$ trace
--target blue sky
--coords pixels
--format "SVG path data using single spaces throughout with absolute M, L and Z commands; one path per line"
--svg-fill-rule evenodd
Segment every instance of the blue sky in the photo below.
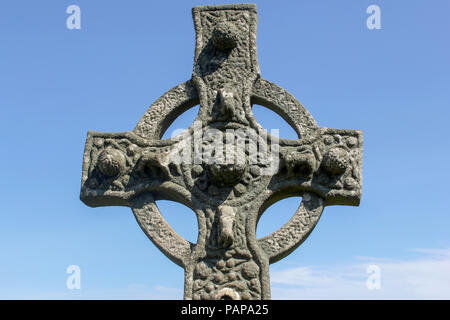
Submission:
M 114 132 L 131 130 L 151 103 L 169 89 L 191 78 L 195 41 L 191 10 L 193 6 L 218 2 L 206 1 L 9 1 L 0 2 L 0 110 L 2 145 L 0 192 L 0 298 L 63 299 L 182 298 L 183 271 L 160 253 L 139 228 L 130 209 L 121 207 L 88 208 L 79 199 L 82 159 L 87 130 Z M 448 1 L 330 1 L 258 1 L 258 53 L 262 76 L 288 90 L 311 112 L 319 126 L 364 130 L 363 195 L 360 207 L 335 206 L 326 208 L 316 229 L 300 248 L 283 260 L 271 266 L 272 295 L 274 299 L 293 298 L 450 298 L 450 215 L 446 199 L 448 195 L 450 146 L 447 136 L 450 117 L 450 26 Z M 197 226 L 193 212 L 179 204 L 160 201 L 158 205 L 165 217 L 177 232 L 195 243 Z M 271 206 L 261 220 L 257 235 L 269 234 L 288 220 L 298 205 L 300 198 L 289 198 Z M 255 117 L 266 129 L 279 128 L 281 137 L 294 138 L 292 129 L 270 111 L 255 106 Z M 376 3 L 381 9 L 381 31 L 366 28 L 367 7 Z M 66 9 L 71 3 L 81 7 L 81 30 L 68 30 Z M 381 290 L 368 290 L 366 284 L 368 264 L 378 265 L 381 271 Z M 81 270 L 81 290 L 69 290 L 66 286 L 68 265 L 78 265 Z M 196 114 L 193 108 L 175 122 L 169 130 L 188 127 Z

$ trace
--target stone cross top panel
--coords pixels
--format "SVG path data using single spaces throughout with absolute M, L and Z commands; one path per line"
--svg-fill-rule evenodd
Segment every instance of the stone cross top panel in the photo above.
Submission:
M 270 299 L 269 264 L 280 260 L 298 247 L 312 231 L 327 205 L 359 205 L 362 188 L 362 131 L 319 128 L 312 116 L 290 93 L 261 77 L 256 50 L 257 13 L 255 4 L 237 5 L 205 6 L 193 8 L 196 42 L 194 66 L 191 80 L 172 88 L 153 103 L 143 116 L 133 131 L 118 133 L 102 133 L 89 131 L 85 148 L 82 177 L 81 200 L 90 207 L 117 205 L 130 207 L 143 231 L 166 256 L 185 270 L 184 299 Z M 177 201 L 191 208 L 196 213 L 198 224 L 198 243 L 190 243 L 175 232 L 163 218 L 154 201 L 162 199 Z M 261 239 L 256 239 L 256 226 L 265 209 L 275 202 L 290 196 L 302 196 L 301 204 L 290 220 L 277 231 Z M 282 139 L 265 131 L 252 115 L 252 104 L 258 104 L 273 110 L 292 126 L 299 136 L 296 140 Z M 181 113 L 198 104 L 200 108 L 195 121 L 187 130 L 172 138 L 161 140 L 163 133 Z

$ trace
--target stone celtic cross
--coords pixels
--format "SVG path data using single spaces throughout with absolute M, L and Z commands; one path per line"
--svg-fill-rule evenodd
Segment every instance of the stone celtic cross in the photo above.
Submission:
M 132 132 L 116 133 L 89 132 L 84 153 L 81 194 L 80 199 L 89 206 L 130 206 L 142 230 L 166 256 L 185 270 L 184 299 L 270 299 L 269 265 L 287 256 L 305 240 L 317 223 L 326 205 L 359 205 L 362 183 L 362 131 L 319 128 L 312 116 L 290 93 L 261 77 L 256 52 L 257 11 L 254 4 L 237 5 L 205 6 L 192 8 L 196 34 L 196 47 L 192 78 L 168 91 L 151 105 Z M 176 201 L 188 206 L 196 213 L 198 224 L 198 239 L 196 244 L 190 243 L 177 234 L 163 218 L 154 201 L 162 199 Z M 290 220 L 277 231 L 261 239 L 256 238 L 257 222 L 267 207 L 280 200 L 291 196 L 302 196 L 301 204 Z M 252 115 L 252 104 L 258 104 L 273 110 L 292 126 L 298 135 L 296 140 L 282 139 L 265 131 Z M 181 113 L 198 104 L 200 108 L 195 121 L 186 131 L 170 139 L 161 139 L 164 132 Z

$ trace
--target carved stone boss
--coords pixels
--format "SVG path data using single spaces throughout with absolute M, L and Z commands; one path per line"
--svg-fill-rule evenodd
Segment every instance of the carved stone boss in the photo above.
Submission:
M 287 256 L 305 240 L 317 223 L 326 205 L 359 205 L 362 189 L 362 131 L 319 128 L 312 116 L 290 93 L 261 77 L 256 52 L 257 11 L 255 4 L 204 6 L 192 8 L 196 34 L 196 48 L 192 78 L 168 91 L 151 105 L 132 132 L 102 133 L 89 131 L 85 148 L 80 199 L 89 206 L 130 206 L 142 230 L 166 256 L 185 270 L 184 299 L 270 299 L 269 265 Z M 197 244 L 190 243 L 177 234 L 162 217 L 154 201 L 160 199 L 174 200 L 190 207 L 196 214 L 199 228 Z M 261 239 L 256 238 L 257 221 L 268 206 L 289 196 L 302 196 L 301 204 L 290 220 L 277 231 Z M 252 104 L 258 104 L 273 110 L 291 125 L 299 136 L 296 140 L 280 139 L 266 132 L 252 116 Z M 195 122 L 186 132 L 172 138 L 161 140 L 163 133 L 180 114 L 199 103 L 200 108 Z M 217 161 L 217 150 L 232 150 L 231 162 L 228 151 L 226 161 Z M 244 148 L 235 148 L 239 143 Z

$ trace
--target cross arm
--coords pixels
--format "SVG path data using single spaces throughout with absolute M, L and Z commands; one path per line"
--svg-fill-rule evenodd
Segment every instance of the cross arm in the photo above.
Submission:
M 140 193 L 156 191 L 163 189 L 169 189 L 168 195 L 177 198 L 176 194 L 183 193 L 182 182 L 180 168 L 170 162 L 170 154 L 175 142 L 171 139 L 148 142 L 132 132 L 112 133 L 104 133 L 89 131 L 87 137 L 84 155 L 80 199 L 87 205 L 93 207 L 113 205 L 118 206 L 132 206 L 131 200 Z M 179 200 L 187 198 L 179 195 Z M 175 188 L 178 192 L 169 191 Z
M 355 130 L 321 128 L 312 136 L 302 140 L 280 140 L 280 147 L 281 164 L 279 173 L 272 180 L 269 188 L 273 190 L 282 189 L 293 190 L 300 194 L 305 191 L 315 193 L 324 199 L 324 205 L 347 205 L 358 206 L 361 198 L 362 190 L 362 158 L 363 136 L 361 131 Z

